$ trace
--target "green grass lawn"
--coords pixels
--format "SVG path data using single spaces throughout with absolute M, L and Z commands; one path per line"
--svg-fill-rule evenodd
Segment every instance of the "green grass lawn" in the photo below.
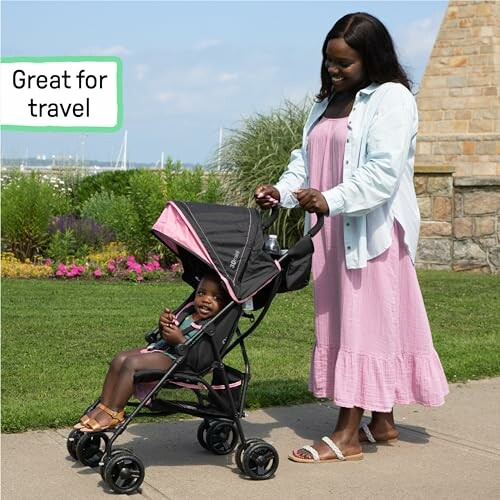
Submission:
M 143 345 L 143 334 L 154 327 L 164 306 L 174 307 L 188 295 L 190 288 L 182 283 L 128 283 L 80 281 L 16 280 L 3 279 L 2 287 L 2 431 L 17 432 L 32 428 L 57 427 L 73 424 L 85 409 L 98 395 L 108 362 L 117 351 Z M 449 382 L 500 375 L 500 321 L 499 317 L 500 279 L 494 276 L 426 271 L 419 275 L 437 350 L 440 354 Z M 313 338 L 313 311 L 310 287 L 300 291 L 277 296 L 262 324 L 247 340 L 253 376 L 246 405 L 250 408 L 308 402 L 314 400 L 307 390 L 310 355 Z M 238 351 L 230 354 L 230 363 L 237 367 L 241 362 Z

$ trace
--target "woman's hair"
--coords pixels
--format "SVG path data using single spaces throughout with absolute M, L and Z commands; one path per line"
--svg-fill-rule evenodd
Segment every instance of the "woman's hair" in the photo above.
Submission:
M 411 84 L 405 71 L 399 63 L 391 36 L 383 23 L 368 13 L 358 12 L 346 15 L 337 21 L 326 37 L 322 48 L 321 85 L 320 92 L 315 96 L 318 102 L 333 94 L 333 85 L 325 64 L 327 58 L 326 51 L 329 41 L 336 38 L 343 38 L 346 43 L 360 54 L 368 80 L 372 83 L 399 82 L 410 90 Z

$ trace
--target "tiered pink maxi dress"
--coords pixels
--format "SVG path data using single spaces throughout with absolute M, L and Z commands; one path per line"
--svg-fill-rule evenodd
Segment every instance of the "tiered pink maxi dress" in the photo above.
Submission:
M 330 398 L 339 406 L 348 408 L 357 407 L 373 411 L 390 412 L 395 404 L 417 403 L 428 406 L 440 406 L 448 392 L 448 385 L 438 356 L 433 346 L 431 333 L 416 273 L 403 241 L 403 229 L 394 219 L 392 244 L 384 253 L 369 261 L 367 267 L 350 270 L 346 269 L 343 236 L 343 216 L 326 217 L 324 227 L 314 239 L 315 250 L 312 269 L 314 284 L 316 342 L 313 353 L 309 388 L 316 396 Z M 310 133 L 308 151 L 311 187 L 324 192 L 342 182 L 344 150 L 347 132 L 347 118 L 322 118 Z

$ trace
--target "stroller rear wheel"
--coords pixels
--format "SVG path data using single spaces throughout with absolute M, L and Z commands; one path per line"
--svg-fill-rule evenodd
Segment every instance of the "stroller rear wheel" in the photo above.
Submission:
M 66 443 L 67 450 L 70 455 L 74 460 L 78 460 L 78 458 L 76 452 L 76 447 L 80 438 L 83 434 L 79 429 L 73 429 L 68 436 Z
M 231 453 L 237 445 L 238 439 L 238 435 L 235 423 L 231 421 L 218 420 L 210 424 L 207 430 L 206 435 L 207 448 L 214 453 L 218 455 L 223 455 Z
M 145 474 L 145 469 L 141 459 L 130 453 L 119 453 L 109 458 L 104 469 L 104 478 L 106 482 L 115 493 L 132 493 L 138 490 L 144 480 Z
M 279 457 L 275 448 L 271 445 L 263 441 L 255 442 L 243 451 L 242 464 L 243 472 L 252 479 L 259 480 L 263 480 L 272 477 L 277 469 L 279 462 Z
M 98 465 L 104 453 L 105 448 L 110 438 L 105 434 L 101 432 L 96 432 L 94 433 L 82 433 L 82 436 L 78 440 L 75 451 L 78 459 L 82 464 L 90 467 L 94 467 Z
M 206 434 L 208 429 L 212 422 L 213 421 L 207 420 L 209 419 L 204 419 L 200 424 L 198 428 L 197 435 L 198 442 L 199 442 L 202 447 L 208 450 L 208 445 L 206 439 Z

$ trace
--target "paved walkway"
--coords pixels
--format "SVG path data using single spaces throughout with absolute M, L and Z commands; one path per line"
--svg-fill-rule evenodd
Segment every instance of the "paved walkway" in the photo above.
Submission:
M 251 412 L 243 422 L 247 437 L 263 437 L 277 448 L 281 461 L 275 477 L 265 481 L 252 481 L 241 476 L 234 462 L 234 455 L 217 456 L 199 447 L 196 436 L 199 419 L 160 423 L 140 423 L 131 425 L 116 443 L 131 448 L 146 464 L 146 476 L 140 492 L 134 498 L 183 500 L 204 499 L 230 500 L 263 499 L 293 499 L 318 500 L 335 498 L 346 499 L 493 499 L 500 499 L 500 436 L 497 426 L 500 413 L 500 378 L 452 385 L 445 407 L 434 409 L 412 406 L 396 408 L 395 414 L 401 440 L 392 446 L 364 446 L 364 461 L 314 465 L 293 463 L 286 458 L 291 449 L 330 433 L 337 414 L 336 406 L 324 403 L 272 408 Z M 62 499 L 81 500 L 108 499 L 114 497 L 96 469 L 85 467 L 69 458 L 66 449 L 66 439 L 69 429 L 62 429 L 2 435 L 2 456 L 1 496 L 3 500 Z

